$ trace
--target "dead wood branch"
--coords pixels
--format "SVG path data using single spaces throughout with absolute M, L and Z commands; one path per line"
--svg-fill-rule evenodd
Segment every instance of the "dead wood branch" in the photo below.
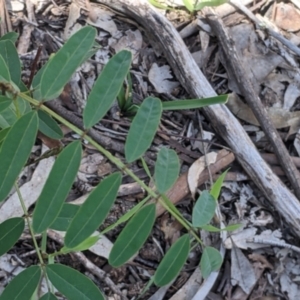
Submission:
M 274 125 L 271 121 L 265 108 L 262 104 L 261 100 L 255 91 L 249 79 L 246 75 L 242 62 L 232 41 L 220 18 L 216 15 L 212 9 L 208 8 L 204 10 L 210 24 L 217 35 L 218 39 L 224 53 L 225 51 L 226 63 L 237 81 L 245 99 L 256 117 L 269 140 L 284 170 L 286 175 L 290 181 L 298 198 L 300 199 L 300 175 L 287 150 L 279 134 Z
M 244 169 L 282 216 L 300 238 L 300 206 L 298 200 L 272 171 L 260 155 L 245 131 L 237 120 L 224 105 L 215 105 L 203 109 L 215 130 L 228 144 L 233 150 L 238 160 Z M 97 0 L 98 3 L 108 6 L 112 9 L 128 15 L 132 17 L 143 26 L 151 39 L 159 44 L 165 55 L 177 78 L 193 98 L 212 97 L 217 95 L 195 62 L 191 54 L 186 47 L 180 36 L 171 23 L 154 9 L 150 5 L 146 0 Z

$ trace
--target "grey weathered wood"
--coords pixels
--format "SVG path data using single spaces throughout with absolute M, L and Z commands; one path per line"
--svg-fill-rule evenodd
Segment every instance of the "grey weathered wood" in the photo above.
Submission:
M 297 199 L 273 172 L 260 155 L 252 142 L 238 121 L 224 105 L 215 105 L 203 109 L 215 130 L 228 144 L 232 149 L 241 165 L 255 183 L 291 227 L 294 232 L 300 237 L 300 205 Z M 178 80 L 190 95 L 194 98 L 211 97 L 216 96 L 215 92 L 196 64 L 191 54 L 186 47 L 183 41 L 178 33 L 169 21 L 148 4 L 147 0 L 97 0 L 97 2 L 106 5 L 112 9 L 128 15 L 133 18 L 144 27 L 149 36 L 157 42 L 163 51 Z

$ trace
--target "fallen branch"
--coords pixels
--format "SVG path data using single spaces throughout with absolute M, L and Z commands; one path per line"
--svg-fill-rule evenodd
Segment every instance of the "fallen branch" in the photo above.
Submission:
M 287 150 L 279 134 L 274 125 L 271 121 L 265 108 L 262 104 L 261 100 L 255 91 L 249 79 L 246 75 L 242 62 L 231 39 L 222 22 L 212 9 L 208 8 L 204 10 L 210 24 L 217 35 L 218 39 L 226 58 L 226 64 L 234 75 L 245 98 L 248 104 L 251 108 L 255 116 L 259 122 L 264 132 L 268 138 L 286 175 L 290 181 L 298 198 L 300 199 L 300 175 Z

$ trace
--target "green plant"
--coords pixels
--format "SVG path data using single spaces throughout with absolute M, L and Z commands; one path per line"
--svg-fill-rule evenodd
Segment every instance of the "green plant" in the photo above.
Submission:
M 228 2 L 228 0 L 182 0 L 182 3 L 186 8 L 188 10 L 192 13 L 196 11 L 200 10 L 207 6 L 218 6 L 220 5 Z M 162 5 L 159 1 L 155 0 L 147 0 L 154 6 L 163 9 L 173 9 L 173 8 L 168 6 Z
M 95 52 L 94 45 L 96 30 L 91 27 L 86 26 L 73 35 L 65 44 L 39 71 L 33 79 L 31 90 L 27 90 L 21 79 L 21 65 L 14 45 L 15 35 L 6 35 L 0 39 L 0 88 L 2 92 L 0 99 L 0 144 L 0 201 L 4 201 L 13 186 L 16 188 L 25 217 L 9 219 L 0 224 L 0 255 L 6 253 L 17 241 L 23 231 L 26 221 L 32 237 L 39 261 L 39 265 L 30 267 L 14 278 L 5 289 L 1 296 L 0 300 L 23 299 L 31 299 L 43 275 L 46 280 L 50 292 L 41 299 L 56 299 L 52 293 L 52 285 L 69 299 L 100 299 L 104 299 L 102 294 L 90 279 L 73 269 L 64 265 L 54 263 L 54 258 L 58 255 L 89 249 L 101 236 L 92 236 L 93 231 L 97 230 L 106 217 L 115 200 L 121 181 L 121 172 L 114 173 L 102 180 L 81 206 L 74 206 L 65 202 L 79 168 L 82 151 L 81 141 L 74 141 L 64 148 L 58 156 L 37 202 L 31 219 L 23 201 L 16 182 L 20 173 L 27 161 L 39 130 L 50 138 L 59 139 L 64 137 L 55 119 L 68 127 L 92 145 L 118 167 L 121 171 L 130 176 L 147 192 L 148 196 L 113 225 L 106 229 L 103 234 L 121 223 L 129 221 L 115 242 L 108 261 L 112 266 L 117 267 L 127 262 L 142 246 L 151 232 L 155 219 L 155 203 L 147 203 L 150 198 L 156 199 L 183 225 L 187 232 L 171 248 L 164 257 L 153 278 L 153 282 L 158 286 L 165 285 L 175 278 L 186 261 L 190 246 L 199 243 L 204 248 L 200 266 L 204 278 L 221 266 L 222 258 L 216 249 L 204 246 L 197 233 L 200 227 L 210 231 L 232 230 L 236 228 L 219 229 L 209 224 L 214 214 L 225 173 L 220 177 L 209 192 L 204 190 L 194 206 L 192 225 L 187 221 L 164 194 L 175 182 L 179 173 L 179 160 L 175 152 L 164 147 L 159 151 L 155 167 L 154 180 L 157 187 L 153 190 L 142 181 L 123 163 L 89 137 L 88 130 L 102 119 L 118 96 L 121 107 L 126 110 L 132 106 L 130 98 L 131 86 L 130 82 L 128 91 L 122 90 L 125 78 L 129 83 L 129 70 L 131 63 L 131 52 L 121 51 L 111 58 L 96 81 L 89 95 L 83 114 L 84 132 L 48 108 L 44 103 L 57 97 L 76 69 Z M 162 102 L 159 98 L 147 97 L 137 110 L 129 131 L 125 146 L 125 157 L 128 164 L 142 157 L 151 144 L 159 124 L 163 110 L 196 108 L 208 105 L 227 102 L 227 95 L 206 99 L 199 99 L 170 102 Z M 51 229 L 66 231 L 64 246 L 57 253 L 46 253 L 45 247 L 39 247 L 35 237 L 35 233 L 42 233 L 42 245 L 46 245 L 47 231 Z M 165 265 L 170 266 L 165 273 Z

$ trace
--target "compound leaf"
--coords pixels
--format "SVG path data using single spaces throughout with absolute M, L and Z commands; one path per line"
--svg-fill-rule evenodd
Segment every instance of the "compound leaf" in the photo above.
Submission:
M 67 266 L 60 264 L 52 264 L 46 266 L 46 271 L 47 275 L 52 283 L 56 289 L 69 299 L 76 300 L 105 300 L 104 296 L 93 282 L 88 278 L 76 270 Z
M 127 74 L 128 74 L 131 63 L 132 55 L 130 51 L 124 50 L 118 53 L 111 58 L 104 68 L 102 72 L 96 81 L 89 95 L 86 106 L 83 113 L 83 119 L 85 128 L 87 129 L 93 126 L 102 119 L 109 109 L 117 97 L 125 79 Z
M 127 262 L 142 246 L 148 237 L 150 233 L 154 223 L 155 219 L 155 204 L 150 204 L 145 206 L 138 212 L 134 216 L 128 223 L 118 237 L 110 253 L 109 258 L 109 264 L 114 267 L 118 267 Z
M 68 145 L 58 156 L 40 195 L 33 214 L 33 228 L 36 233 L 40 233 L 47 229 L 56 219 L 71 188 L 79 168 L 81 159 L 81 141 L 75 141 Z
M 126 141 L 125 146 L 125 154 L 126 160 L 130 163 L 142 156 L 147 149 L 149 148 L 157 130 L 160 122 L 162 111 L 162 107 L 161 102 L 158 98 L 148 97 L 143 101 L 138 111 L 132 122 Z
M 31 266 L 17 275 L 8 285 L 4 290 L 0 297 L 0 300 L 30 300 L 38 285 L 40 280 L 41 274 L 41 270 L 39 266 Z
M 81 29 L 72 36 L 69 39 L 65 44 L 54 56 L 47 64 L 45 69 L 42 75 L 41 82 L 40 93 L 41 91 L 41 98 L 45 100 L 50 100 L 54 98 L 60 92 L 70 79 L 72 75 L 81 64 L 83 58 L 93 45 L 96 33 L 95 29 L 89 26 L 86 26 Z
M 193 209 L 192 218 L 192 223 L 194 227 L 201 227 L 204 225 L 208 224 L 214 215 L 216 207 L 216 201 L 214 197 L 206 190 L 204 190 L 201 194 L 199 198 L 197 200 L 195 205 Z
M 213 271 L 217 271 L 221 266 L 223 261 L 223 259 L 219 251 L 216 249 L 212 247 L 205 247 L 204 251 L 203 251 L 200 263 L 200 268 L 203 278 L 206 279 Z
M 0 152 L 0 201 L 2 201 L 6 198 L 14 184 L 18 176 L 26 162 L 30 154 L 32 147 L 35 142 L 38 126 L 38 120 L 37 113 L 32 111 L 32 112 L 26 114 L 19 119 L 11 128 L 7 134 L 2 145 Z
M 179 172 L 179 166 L 180 168 L 178 156 L 174 150 L 168 149 L 166 147 L 162 147 L 164 148 L 161 148 L 158 154 L 156 164 L 155 162 L 155 167 L 154 178 L 156 187 L 159 192 L 160 193 L 164 193 L 172 187 L 172 186 L 175 182 L 178 176 Z
M 1 256 L 9 250 L 18 240 L 22 233 L 24 229 L 25 224 L 23 218 L 15 217 L 17 218 L 12 218 L 8 219 L 2 223 L 0 225 L 0 256 Z
M 189 253 L 190 248 L 189 235 L 185 234 L 176 241 L 171 247 L 168 251 L 159 265 L 155 273 L 154 278 L 154 283 L 158 286 L 162 286 L 166 285 L 176 278 L 179 273 L 181 269 L 185 263 Z
M 118 190 L 121 183 L 121 173 L 117 172 L 109 176 L 102 181 L 91 193 L 86 200 L 81 206 L 78 212 L 73 219 L 67 231 L 65 238 L 65 246 L 71 249 L 75 247 L 81 243 L 86 239 L 99 227 L 106 217 L 110 209 L 114 202 L 117 195 Z

